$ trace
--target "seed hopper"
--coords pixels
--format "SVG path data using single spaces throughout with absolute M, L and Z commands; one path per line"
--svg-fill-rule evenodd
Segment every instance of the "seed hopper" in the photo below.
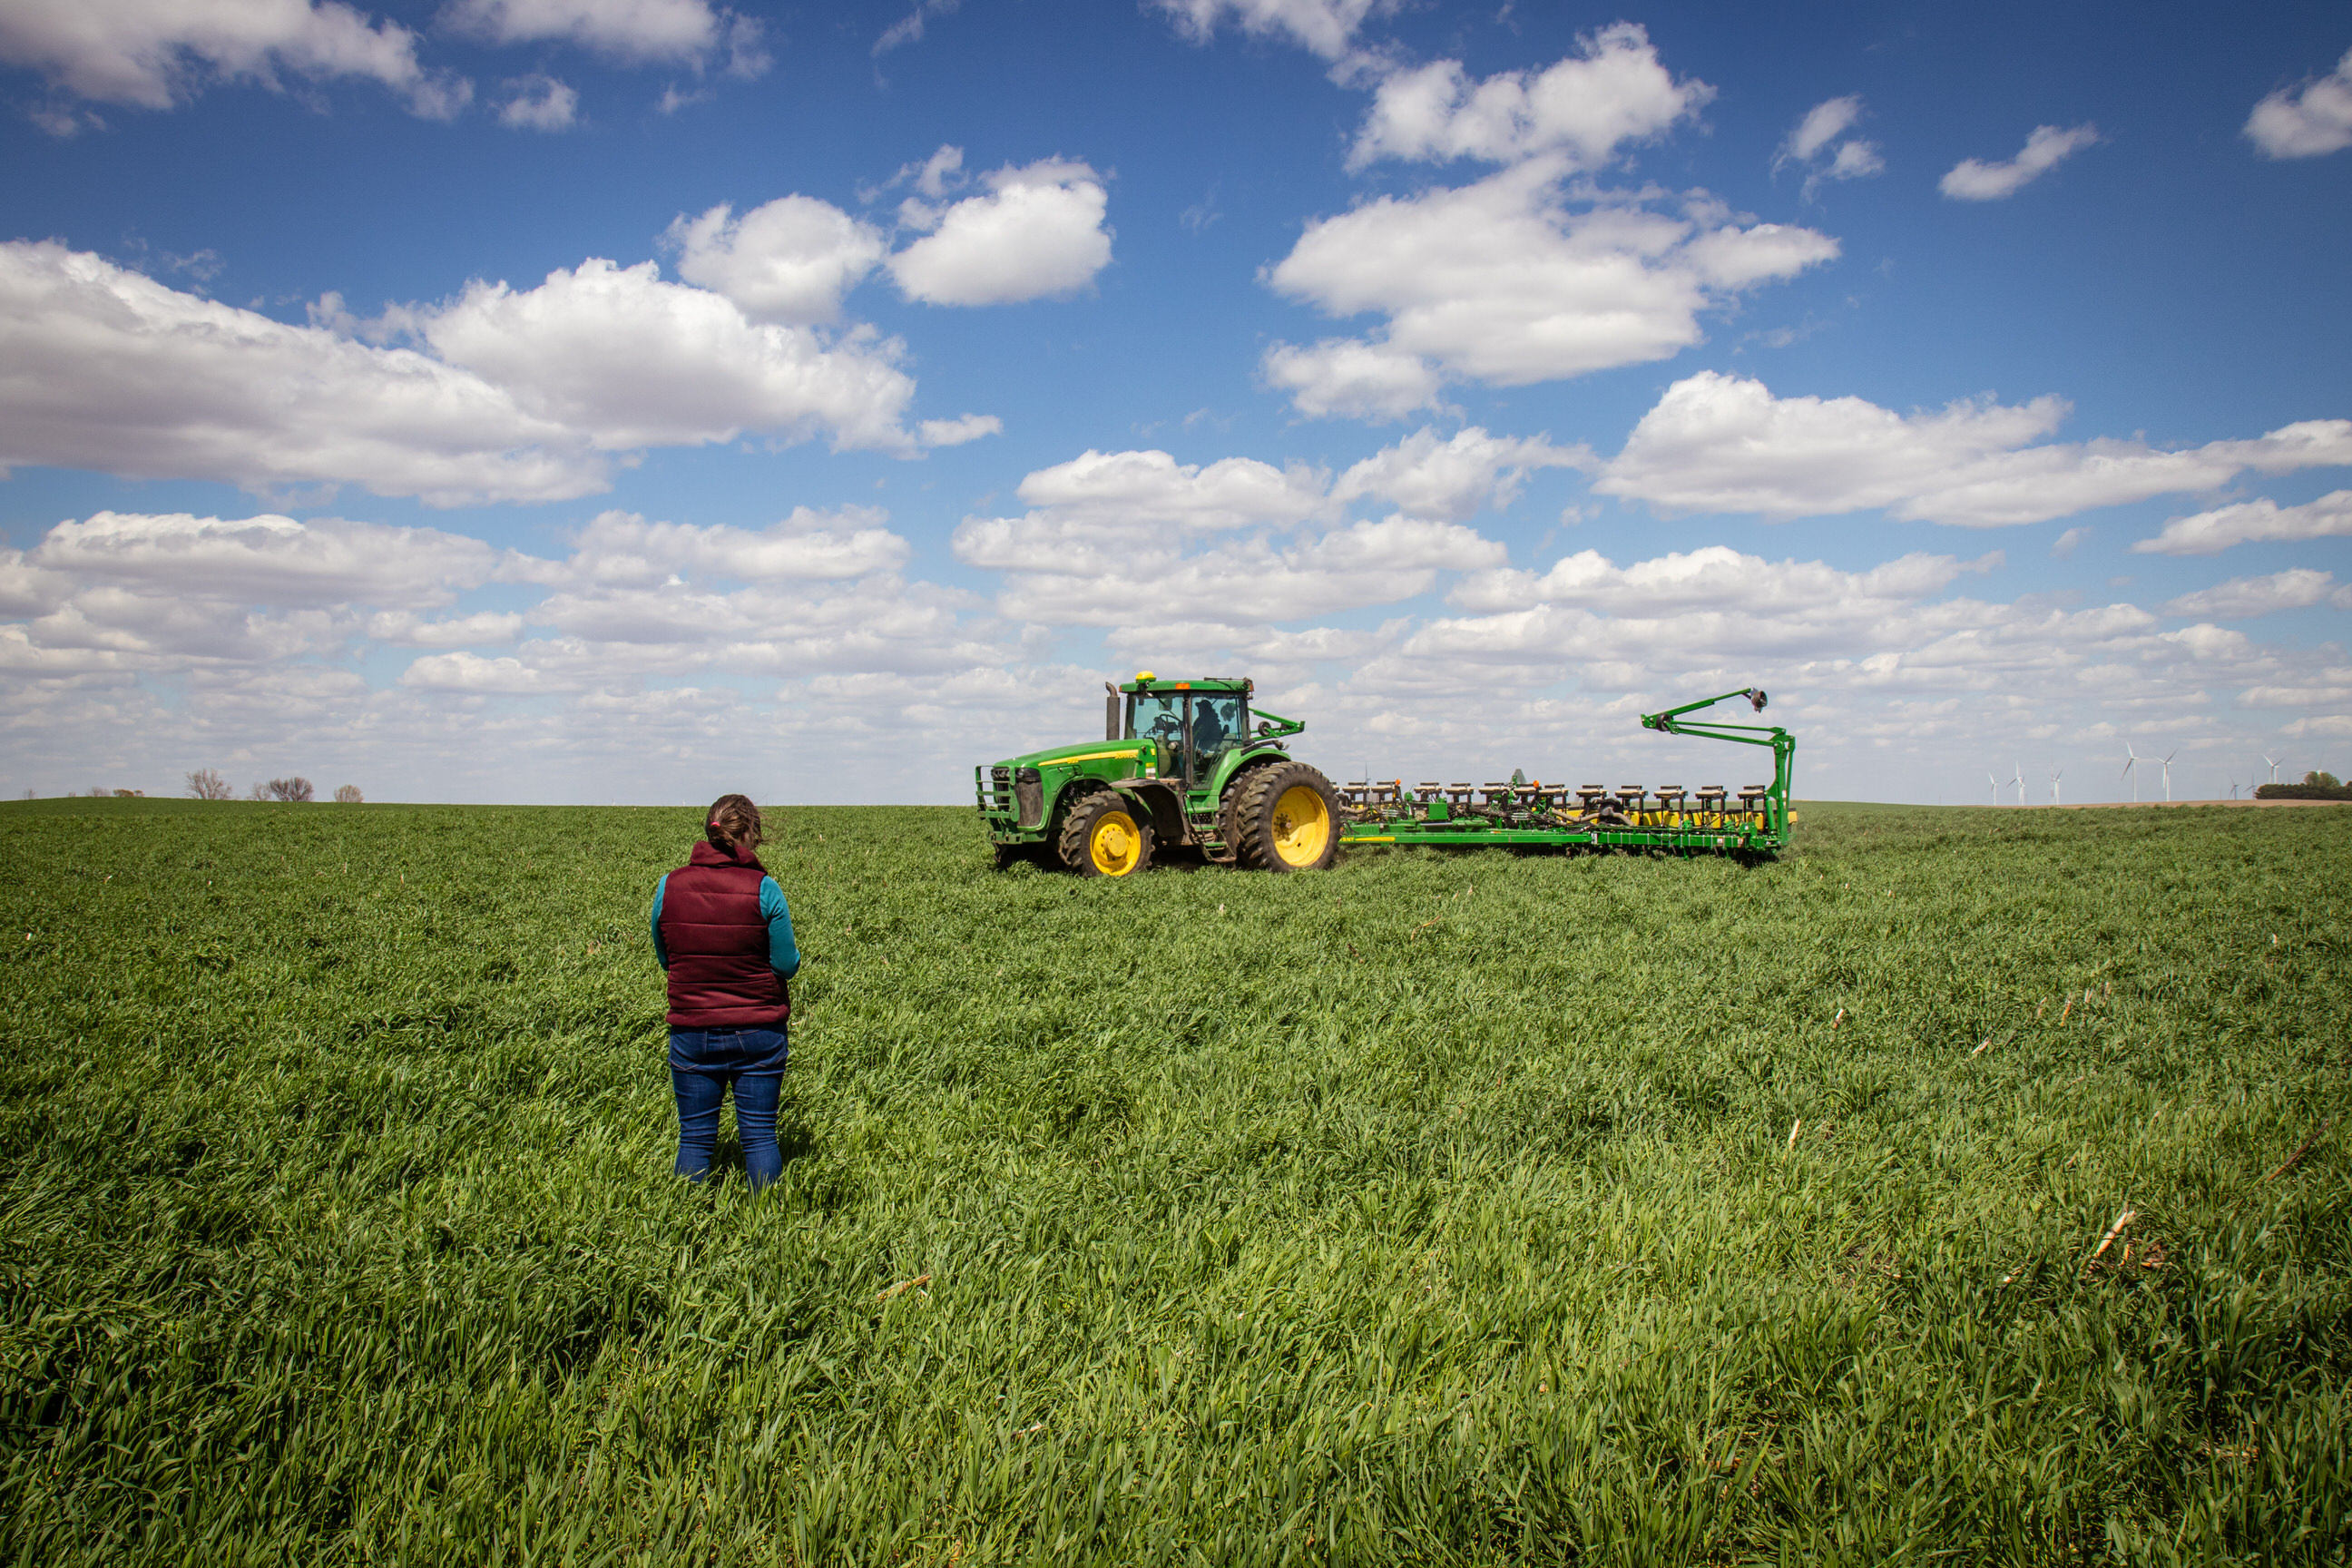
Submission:
M 1360 781 L 1339 785 L 1343 845 L 1514 846 L 1664 850 L 1683 853 L 1775 854 L 1786 847 L 1793 819 L 1790 800 L 1794 740 L 1783 728 L 1687 718 L 1731 699 L 1744 699 L 1759 713 L 1768 702 L 1764 690 L 1749 687 L 1640 718 L 1642 726 L 1664 733 L 1697 736 L 1769 748 L 1773 757 L 1773 782 L 1733 790 L 1723 784 L 1551 784 L 1515 778 L 1509 782 Z

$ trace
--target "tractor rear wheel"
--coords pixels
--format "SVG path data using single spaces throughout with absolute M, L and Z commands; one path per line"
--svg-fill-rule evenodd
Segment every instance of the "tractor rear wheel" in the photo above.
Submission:
M 1339 817 L 1336 792 L 1320 771 L 1304 763 L 1289 762 L 1259 768 L 1244 775 L 1236 789 L 1229 832 L 1241 867 L 1281 872 L 1328 868 L 1338 857 Z
M 1057 845 L 1063 862 L 1080 876 L 1124 877 L 1139 873 L 1150 866 L 1154 838 L 1148 820 L 1140 820 L 1119 794 L 1105 789 L 1091 794 L 1068 810 Z

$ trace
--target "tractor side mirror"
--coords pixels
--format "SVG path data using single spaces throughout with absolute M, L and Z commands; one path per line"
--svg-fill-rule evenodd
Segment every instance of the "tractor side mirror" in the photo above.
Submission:
M 1748 694 L 1755 711 L 1761 712 L 1767 705 L 1767 694 L 1762 689 L 1751 689 Z

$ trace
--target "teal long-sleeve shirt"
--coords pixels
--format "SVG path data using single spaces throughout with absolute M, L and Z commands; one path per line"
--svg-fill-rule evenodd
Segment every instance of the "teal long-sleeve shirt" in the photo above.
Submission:
M 760 910 L 769 931 L 771 967 L 786 980 L 795 975 L 801 964 L 787 902 L 775 879 L 764 876 L 760 886 Z M 667 970 L 671 961 L 661 934 L 659 923 L 667 875 L 657 884 L 652 905 L 650 921 L 653 945 L 657 963 Z

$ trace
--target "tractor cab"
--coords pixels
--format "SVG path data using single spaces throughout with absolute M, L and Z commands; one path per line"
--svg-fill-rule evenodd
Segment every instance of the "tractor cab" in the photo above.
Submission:
M 1245 742 L 1249 731 L 1249 682 L 1202 681 L 1172 683 L 1162 689 L 1147 683 L 1129 683 L 1120 689 L 1125 700 L 1118 738 L 1154 742 L 1159 750 L 1160 776 L 1195 790 L 1204 786 L 1226 754 Z

